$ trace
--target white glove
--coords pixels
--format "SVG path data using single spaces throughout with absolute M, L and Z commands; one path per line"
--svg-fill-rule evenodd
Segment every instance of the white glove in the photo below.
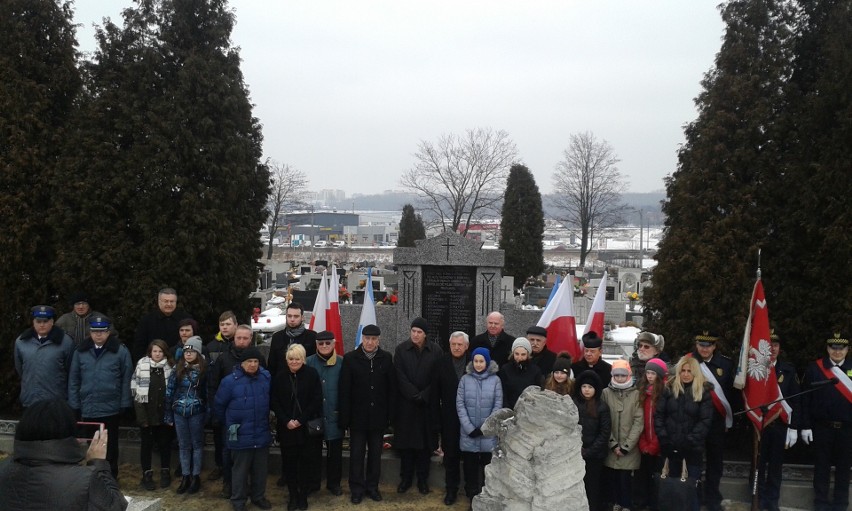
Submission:
M 794 446 L 797 442 L 798 437 L 797 430 L 788 427 L 786 437 L 785 448 L 788 449 Z
M 809 445 L 813 439 L 813 435 L 812 430 L 808 429 L 801 431 L 801 437 L 803 441 L 806 445 Z

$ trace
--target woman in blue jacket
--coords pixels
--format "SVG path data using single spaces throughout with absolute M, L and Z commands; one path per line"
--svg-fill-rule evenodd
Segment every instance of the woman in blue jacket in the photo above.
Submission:
M 460 448 L 462 455 L 465 478 L 465 491 L 468 498 L 472 500 L 474 496 L 480 493 L 484 482 L 484 468 L 491 460 L 491 453 L 496 443 L 495 437 L 484 437 L 480 428 L 491 414 L 503 406 L 503 393 L 501 381 L 497 374 L 499 369 L 497 363 L 490 359 L 489 349 L 484 348 L 476 348 L 468 365 L 466 373 L 460 380 L 457 392 L 456 405 L 460 423 Z

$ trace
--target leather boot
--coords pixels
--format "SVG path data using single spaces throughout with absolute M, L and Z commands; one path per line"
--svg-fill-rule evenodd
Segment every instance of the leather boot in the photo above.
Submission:
M 146 490 L 151 491 L 155 489 L 155 485 L 153 479 L 153 470 L 147 470 L 143 472 L 143 476 L 141 482 L 141 484 Z
M 176 491 L 177 494 L 182 494 L 186 492 L 190 487 L 191 477 L 187 475 L 188 476 L 182 476 L 181 481 Z
M 201 484 L 200 481 L 200 476 L 198 475 L 194 475 L 191 479 L 191 483 L 189 488 L 188 493 L 193 494 L 197 493 L 200 489 Z
M 171 470 L 168 468 L 161 468 L 161 477 L 160 484 L 161 488 L 168 488 L 171 483 Z

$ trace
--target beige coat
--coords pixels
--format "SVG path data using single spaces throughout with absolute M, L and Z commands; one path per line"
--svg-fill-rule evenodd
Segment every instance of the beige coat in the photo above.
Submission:
M 634 387 L 622 390 L 616 389 L 609 386 L 602 393 L 602 399 L 609 407 L 612 427 L 609 442 L 609 451 L 603 465 L 614 469 L 625 470 L 634 470 L 639 469 L 641 461 L 641 455 L 638 448 L 638 442 L 644 427 L 644 413 L 639 391 Z M 620 447 L 622 452 L 627 454 L 619 457 L 612 451 L 616 446 Z

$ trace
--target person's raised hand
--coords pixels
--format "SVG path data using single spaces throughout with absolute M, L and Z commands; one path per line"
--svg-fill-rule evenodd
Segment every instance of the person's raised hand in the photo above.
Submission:
M 95 432 L 91 442 L 87 450 L 85 458 L 87 462 L 94 459 L 106 459 L 108 436 L 108 430 L 104 429 Z

